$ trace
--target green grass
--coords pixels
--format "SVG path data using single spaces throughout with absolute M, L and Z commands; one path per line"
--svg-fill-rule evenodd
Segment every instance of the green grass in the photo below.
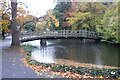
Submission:
M 31 56 L 31 52 L 37 47 L 30 45 L 23 45 L 21 46 L 25 49 L 23 50 L 29 54 L 26 54 L 30 57 Z

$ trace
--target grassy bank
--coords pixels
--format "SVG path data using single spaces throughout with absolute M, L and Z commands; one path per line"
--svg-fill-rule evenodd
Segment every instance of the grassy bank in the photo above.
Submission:
M 106 68 L 90 67 L 83 67 L 79 66 L 77 67 L 73 65 L 69 66 L 68 66 L 64 64 L 47 63 L 43 63 L 37 62 L 38 61 L 32 59 L 31 57 L 31 53 L 34 48 L 33 46 L 28 45 L 24 45 L 23 48 L 23 50 L 22 50 L 25 56 L 25 58 L 22 58 L 22 60 L 25 64 L 26 66 L 34 70 L 39 74 L 39 71 L 45 71 L 51 74 L 56 75 L 62 75 L 63 77 L 70 78 L 94 78 L 109 79 L 120 79 L 120 69 L 110 69 Z

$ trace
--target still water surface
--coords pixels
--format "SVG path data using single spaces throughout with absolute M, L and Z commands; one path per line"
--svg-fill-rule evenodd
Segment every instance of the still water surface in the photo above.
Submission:
M 40 46 L 40 40 L 37 40 L 24 43 L 25 44 L 29 44 L 37 47 L 32 53 L 32 58 L 40 62 L 53 63 L 55 63 L 54 59 L 64 59 L 71 60 L 82 63 L 87 63 L 101 65 L 114 66 L 118 67 L 118 55 L 120 51 L 120 46 L 110 44 L 100 43 L 90 42 L 89 40 L 89 42 L 73 39 L 74 40 L 70 39 L 63 39 L 61 40 L 47 40 L 47 45 L 44 47 Z

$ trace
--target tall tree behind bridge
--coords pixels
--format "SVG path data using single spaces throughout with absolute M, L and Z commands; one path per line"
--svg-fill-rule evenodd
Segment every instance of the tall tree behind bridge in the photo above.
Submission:
M 19 35 L 20 37 L 19 33 L 19 29 L 17 27 L 17 23 L 16 19 L 17 15 L 17 0 L 11 0 L 12 14 L 12 19 L 11 23 L 12 29 L 11 27 L 12 33 L 12 42 L 11 46 L 19 46 L 20 44 Z

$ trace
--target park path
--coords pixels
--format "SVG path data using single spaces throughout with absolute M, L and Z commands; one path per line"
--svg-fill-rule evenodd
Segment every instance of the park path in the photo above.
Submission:
M 6 37 L 6 39 L 4 40 L 1 41 L 3 42 L 0 42 L 0 44 L 3 44 L 1 45 L 0 46 L 1 48 L 2 46 L 2 78 L 38 78 L 34 71 L 31 69 L 24 66 L 24 65 L 20 60 L 23 56 L 23 55 L 16 51 L 9 48 L 11 43 L 11 37 Z
M 42 74 L 42 75 L 38 77 L 36 73 L 31 69 L 25 66 L 24 64 L 20 59 L 24 57 L 22 54 L 17 51 L 14 50 L 10 48 L 11 42 L 11 37 L 9 36 L 8 38 L 7 36 L 5 40 L 2 40 L 2 43 L 0 40 L 0 46 L 2 49 L 2 78 L 63 78 L 63 77 L 58 75 L 54 76 L 53 76 L 50 74 L 49 73 L 40 71 L 39 73 Z

